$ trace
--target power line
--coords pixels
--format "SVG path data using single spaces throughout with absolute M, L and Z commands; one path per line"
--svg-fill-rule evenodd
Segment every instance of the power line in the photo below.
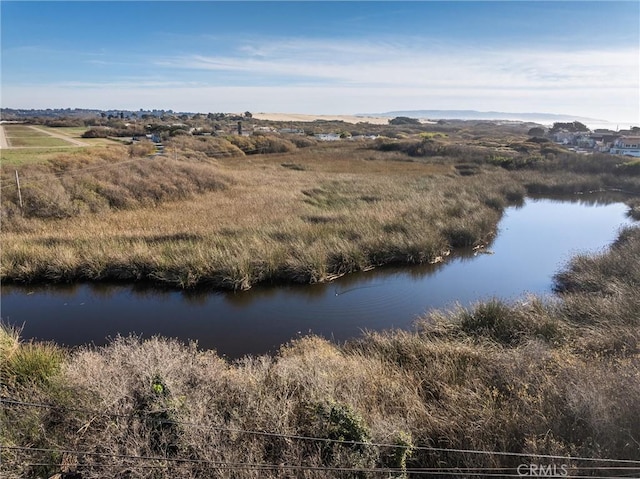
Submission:
M 155 461 L 175 463 L 192 463 L 209 465 L 218 469 L 241 470 L 284 470 L 307 471 L 340 472 L 397 473 L 409 473 L 413 475 L 423 475 L 428 476 L 445 474 L 450 477 L 462 476 L 467 477 L 500 477 L 505 478 L 522 477 L 521 473 L 470 472 L 454 468 L 433 468 L 429 469 L 417 468 L 397 468 L 383 467 L 379 468 L 365 467 L 317 466 L 309 465 L 275 464 L 215 461 L 205 459 L 175 458 L 159 456 L 144 456 L 117 454 L 43 448 L 30 448 L 10 446 L 3 449 L 41 452 L 51 452 L 80 455 L 147 461 Z M 628 475 L 619 476 L 567 475 L 565 479 L 628 479 Z M 75 468 L 106 468 L 111 466 L 105 464 L 78 464 Z M 59 463 L 35 463 L 32 465 L 61 467 Z M 146 466 L 136 466 L 137 467 L 148 467 L 165 468 L 169 465 L 159 466 Z
M 565 456 L 541 454 L 532 454 L 511 452 L 450 448 L 417 445 L 409 446 L 394 444 L 342 440 L 300 435 L 278 433 L 265 431 L 248 430 L 183 421 L 167 420 L 160 420 L 161 424 L 187 425 L 209 429 L 234 433 L 271 437 L 278 437 L 290 439 L 349 445 L 356 445 L 383 448 L 410 449 L 417 451 L 458 453 L 515 457 L 549 459 L 572 461 L 595 462 L 629 464 L 640 464 L 640 460 L 601 458 L 591 458 L 575 456 Z M 102 416 L 126 418 L 139 418 L 140 414 L 118 414 L 75 408 L 68 408 L 42 403 L 32 403 L 15 400 L 10 398 L 0 397 L 0 403 L 19 405 L 30 407 L 56 409 L 79 412 L 96 416 Z
M 99 457 L 106 457 L 116 459 L 127 459 L 145 461 L 156 461 L 176 463 L 184 463 L 205 464 L 219 468 L 234 469 L 305 470 L 320 471 L 345 472 L 401 473 L 405 471 L 421 475 L 428 475 L 441 474 L 441 471 L 424 471 L 417 469 L 390 468 L 352 467 L 326 466 L 299 465 L 283 464 L 268 464 L 219 461 L 214 461 L 206 459 L 200 459 L 154 456 L 145 456 L 105 453 L 59 449 L 12 446 L 6 446 L 2 449 L 16 451 L 41 452 L 48 453 L 53 452 L 65 454 Z M 515 475 L 475 473 L 455 472 L 447 472 L 447 474 L 455 476 L 464 475 L 479 475 L 497 477 L 519 477 Z

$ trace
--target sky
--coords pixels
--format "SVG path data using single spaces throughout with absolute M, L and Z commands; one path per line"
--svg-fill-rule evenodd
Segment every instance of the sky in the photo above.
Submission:
M 640 1 L 619 2 L 537 1 L 464 1 L 286 2 L 56 1 L 0 1 L 1 34 L 1 106 L 8 108 L 168 109 L 193 112 L 276 112 L 322 114 L 348 114 L 430 109 L 558 113 L 640 125 Z

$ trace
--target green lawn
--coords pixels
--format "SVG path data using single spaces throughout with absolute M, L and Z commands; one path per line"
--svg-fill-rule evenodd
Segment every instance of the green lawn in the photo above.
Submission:
M 81 139 L 82 134 L 86 132 L 89 128 L 84 126 L 76 127 L 57 127 L 41 126 L 37 126 L 43 130 L 50 131 L 50 132 L 64 135 L 69 136 L 73 138 Z
M 46 161 L 55 157 L 61 153 L 70 150 L 67 147 L 63 148 L 57 147 L 59 148 L 36 148 L 14 149 L 4 149 L 0 151 L 0 161 L 3 167 L 14 166 L 18 166 L 30 163 L 37 163 Z
M 5 135 L 8 139 L 17 138 L 48 137 L 47 134 L 33 129 L 27 126 L 19 125 L 4 125 Z
M 64 140 L 44 135 L 43 136 L 31 137 L 26 136 L 20 137 L 8 137 L 8 142 L 12 148 L 21 147 L 68 147 L 73 145 Z

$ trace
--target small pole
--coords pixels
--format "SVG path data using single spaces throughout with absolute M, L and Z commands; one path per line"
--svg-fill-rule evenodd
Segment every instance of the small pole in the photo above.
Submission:
M 15 174 L 17 187 L 19 199 L 20 208 L 23 209 L 23 203 L 22 198 L 20 185 L 18 172 L 19 171 L 15 170 Z

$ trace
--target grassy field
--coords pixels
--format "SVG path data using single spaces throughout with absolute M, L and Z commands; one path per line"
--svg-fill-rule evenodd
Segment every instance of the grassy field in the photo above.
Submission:
M 250 357 L 230 363 L 213 353 L 167 339 L 118 338 L 104 348 L 85 347 L 70 352 L 52 344 L 20 342 L 18 332 L 6 327 L 0 331 L 0 395 L 15 402 L 3 404 L 0 417 L 7 426 L 0 431 L 3 478 L 48 477 L 58 472 L 77 471 L 84 477 L 145 478 L 183 477 L 260 478 L 338 478 L 421 477 L 426 470 L 445 478 L 473 471 L 474 477 L 517 476 L 518 464 L 565 466 L 568 477 L 638 477 L 640 456 L 638 400 L 640 392 L 640 228 L 624 230 L 608 252 L 575 258 L 556 278 L 556 297 L 545 301 L 531 297 L 510 304 L 492 300 L 467 309 L 432 313 L 418 322 L 414 330 L 370 333 L 340 346 L 316 337 L 305 337 L 283 346 L 276 356 Z M 591 461 L 569 457 L 634 461 L 625 463 Z
M 17 166 L 19 167 L 24 165 L 31 164 L 45 163 L 49 160 L 54 159 L 67 151 L 71 148 L 76 149 L 65 142 L 65 147 L 40 148 L 4 149 L 0 151 L 0 162 L 5 169 Z
M 67 136 L 70 138 L 81 141 L 89 146 L 107 146 L 121 143 L 120 141 L 108 138 L 83 138 L 82 136 L 89 128 L 84 126 L 80 127 L 60 127 L 38 126 L 38 128 L 56 134 Z
M 44 133 L 36 130 L 26 125 L 19 125 L 10 124 L 6 125 L 2 125 L 5 131 L 5 135 L 9 138 L 18 138 L 25 137 L 29 138 L 34 137 L 46 137 L 48 136 Z
M 49 160 L 53 160 L 63 155 L 76 155 L 81 154 L 90 160 L 93 156 L 86 148 L 91 147 L 105 147 L 122 145 L 121 143 L 105 138 L 85 139 L 80 136 L 86 131 L 86 127 L 64 127 L 56 128 L 44 126 L 37 126 L 41 129 L 66 136 L 72 139 L 80 140 L 88 146 L 84 147 L 78 146 L 61 139 L 52 137 L 43 132 L 35 130 L 25 125 L 4 125 L 6 136 L 11 148 L 0 150 L 0 161 L 5 168 L 16 167 L 32 164 L 49 164 Z
M 39 126 L 41 129 L 55 133 L 66 135 L 78 139 L 82 139 L 82 134 L 88 130 L 88 127 L 83 126 L 75 127 L 59 127 Z
M 39 136 L 32 136 L 6 137 L 11 147 L 16 148 L 22 147 L 31 148 L 66 147 L 72 146 L 69 143 L 62 139 L 51 137 L 45 135 Z
M 249 357 L 230 363 L 213 353 L 167 339 L 116 338 L 108 347 L 66 350 L 52 344 L 20 342 L 19 333 L 5 326 L 0 333 L 0 396 L 27 404 L 5 403 L 0 411 L 2 452 L 0 470 L 5 478 L 42 477 L 77 469 L 85 477 L 147 478 L 168 477 L 279 478 L 416 477 L 424 471 L 492 477 L 496 470 L 516 476 L 519 463 L 565 464 L 571 476 L 620 477 L 620 470 L 595 468 L 613 465 L 563 457 L 612 458 L 640 461 L 638 398 L 640 394 L 640 228 L 626 229 L 607 253 L 576 257 L 556 278 L 554 299 L 523 298 L 511 304 L 492 299 L 468 309 L 434 312 L 417 322 L 414 330 L 368 333 L 341 346 L 313 336 L 284 345 L 275 357 Z M 1 281 L 8 282 L 99 280 L 148 281 L 178 287 L 248 288 L 261 281 L 316 282 L 382 264 L 439 261 L 448 249 L 485 243 L 493 234 L 505 207 L 531 193 L 550 194 L 619 189 L 640 195 L 640 171 L 626 159 L 604 155 L 580 156 L 512 132 L 496 136 L 494 130 L 446 131 L 446 136 L 401 134 L 373 142 L 320 145 L 310 139 L 178 137 L 167 144 L 171 157 L 148 157 L 149 145 L 82 148 L 2 169 Z M 20 169 L 25 207 L 19 209 L 12 170 Z M 638 477 L 637 463 L 618 463 L 630 477 Z M 471 450 L 496 451 L 525 455 L 474 454 Z M 628 204 L 637 212 L 638 198 L 629 196 Z
M 451 248 L 483 244 L 493 235 L 505 205 L 522 200 L 526 193 L 570 193 L 615 187 L 640 194 L 640 175 L 622 168 L 614 157 L 578 157 L 552 145 L 530 142 L 511 133 L 504 137 L 460 141 L 472 135 L 466 132 L 462 135 L 423 135 L 365 143 L 351 142 L 323 145 L 307 140 L 262 137 L 246 138 L 178 137 L 166 145 L 171 157 L 147 158 L 147 148 L 118 146 L 78 150 L 21 168 L 24 208 L 19 209 L 12 169 L 2 168 L 3 218 L 1 265 L 1 280 L 21 282 L 91 280 L 151 281 L 182 288 L 204 285 L 215 288 L 246 289 L 259 282 L 325 282 L 343 274 L 389 263 L 416 263 L 440 261 Z M 282 152 L 275 154 L 254 154 L 257 145 Z
M 424 162 L 396 161 L 398 154 L 363 150 L 351 146 L 345 151 L 327 147 L 280 155 L 257 155 L 239 158 L 223 158 L 204 164 L 163 159 L 133 162 L 122 168 L 99 170 L 66 181 L 64 177 L 47 182 L 46 188 L 23 173 L 23 196 L 35 218 L 23 219 L 18 212 L 6 214 L 8 227 L 3 232 L 2 279 L 16 281 L 86 279 L 148 279 L 186 288 L 205 283 L 220 288 L 245 289 L 260 281 L 317 282 L 379 264 L 434 262 L 452 247 L 480 244 L 491 236 L 507 201 L 522 199 L 525 189 L 500 170 L 461 177 L 452 165 Z M 155 168 L 198 170 L 204 179 L 205 173 L 226 186 L 193 198 L 170 176 L 150 176 Z M 11 201 L 16 193 L 9 190 L 4 194 Z

